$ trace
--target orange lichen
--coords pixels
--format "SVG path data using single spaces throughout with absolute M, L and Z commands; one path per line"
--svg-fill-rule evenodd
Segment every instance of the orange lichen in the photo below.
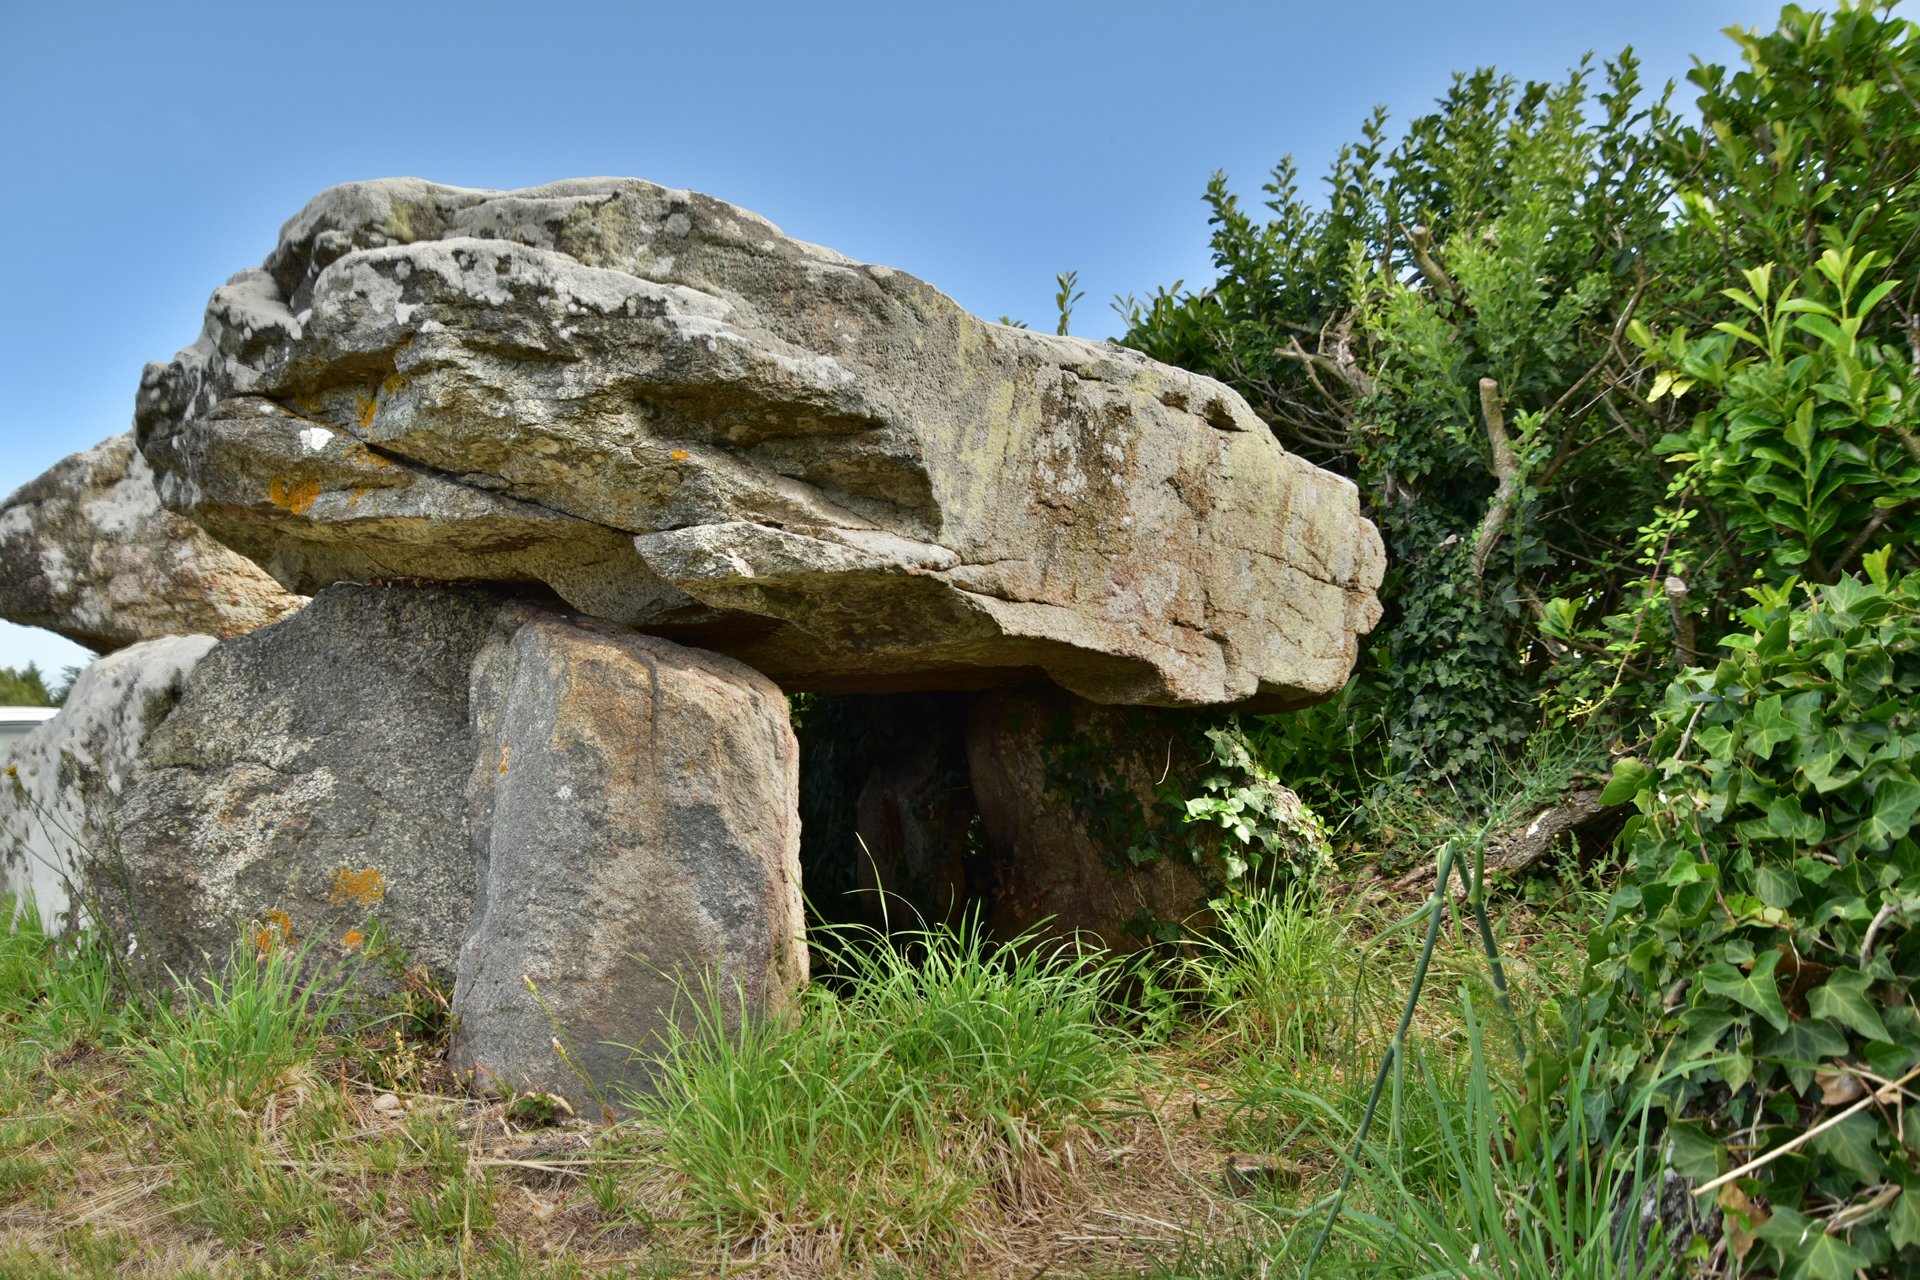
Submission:
M 381 390 L 390 395 L 396 394 L 406 388 L 409 380 L 402 374 L 396 372 L 388 376 L 381 385 Z
M 272 503 L 296 514 L 304 514 L 315 504 L 319 491 L 318 480 L 290 481 L 276 476 L 270 481 L 269 496 Z
M 511 744 L 503 742 L 501 749 L 498 768 L 498 773 L 505 774 L 508 770 L 512 754 Z
M 358 425 L 363 430 L 370 427 L 377 407 L 375 399 L 366 397 L 357 397 L 356 403 L 359 414 Z
M 386 887 L 382 873 L 378 868 L 371 867 L 358 871 L 344 867 L 335 874 L 332 884 L 331 901 L 335 903 L 353 902 L 363 905 L 371 905 L 384 897 Z
M 673 460 L 678 461 L 687 459 L 691 456 L 689 452 L 684 450 L 672 450 L 670 456 Z
M 391 460 L 372 452 L 365 444 L 355 443 L 347 447 L 343 452 L 344 459 L 351 465 L 375 468 L 385 468 L 392 465 Z
M 342 946 L 349 950 L 357 949 L 366 939 L 366 934 L 356 929 L 350 929 L 340 940 Z

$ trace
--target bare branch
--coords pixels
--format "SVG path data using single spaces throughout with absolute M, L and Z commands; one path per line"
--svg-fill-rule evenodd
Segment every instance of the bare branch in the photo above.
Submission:
M 1480 382 L 1480 399 L 1493 457 L 1493 469 L 1499 480 L 1499 487 L 1478 532 L 1471 560 L 1476 595 L 1480 594 L 1486 563 L 1502 533 L 1522 487 L 1520 468 L 1504 424 L 1504 407 L 1497 382 L 1491 378 L 1482 378 Z
M 1405 228 L 1407 238 L 1415 264 L 1436 292 L 1444 296 L 1455 292 L 1457 288 L 1430 253 L 1430 232 L 1426 226 L 1418 224 Z

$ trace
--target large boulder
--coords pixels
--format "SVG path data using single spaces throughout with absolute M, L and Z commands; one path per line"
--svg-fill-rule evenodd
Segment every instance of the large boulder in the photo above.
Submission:
M 449 1061 L 485 1088 L 542 1090 L 567 1096 L 583 1115 L 622 1105 L 617 1085 L 649 1087 L 648 1058 L 664 1049 L 670 1017 L 690 1026 L 696 1001 L 719 1000 L 729 1021 L 776 1012 L 807 979 L 799 873 L 798 752 L 783 694 L 769 679 L 731 660 L 607 623 L 528 610 L 503 612 L 473 668 L 471 710 L 478 754 L 468 787 L 479 896 L 463 946 L 452 1004 L 459 1023 Z
M 303 592 L 367 576 L 543 581 L 576 608 L 732 654 L 792 689 L 982 688 L 1043 673 L 1082 696 L 1105 703 L 1307 705 L 1340 688 L 1378 611 L 1383 551 L 1350 483 L 1288 455 L 1231 389 L 1118 347 L 1014 329 L 974 318 L 926 282 L 789 238 L 761 217 L 705 196 L 628 179 L 586 179 L 515 192 L 478 191 L 401 178 L 331 188 L 290 220 L 267 262 L 215 291 L 199 341 L 143 376 L 136 425 L 165 501 Z
M 1197 856 L 1180 815 L 1160 803 L 1155 790 L 1178 763 L 1184 775 L 1193 772 L 1181 726 L 1128 725 L 1106 708 L 1039 681 L 979 694 L 968 717 L 967 744 L 973 794 L 981 820 L 981 836 L 998 879 L 989 919 L 995 934 L 1007 939 L 1035 929 L 1057 935 L 1075 934 L 1112 949 L 1129 952 L 1161 937 L 1175 937 L 1206 918 L 1208 897 L 1220 884 L 1220 866 L 1201 851 Z M 1168 848 L 1151 850 L 1154 835 Z
M 205 955 L 223 957 L 245 924 L 270 921 L 294 939 L 328 947 L 377 918 L 387 937 L 410 961 L 451 979 L 475 891 L 463 789 L 475 762 L 468 726 L 469 669 L 506 601 L 494 592 L 473 588 L 342 586 L 323 591 L 307 608 L 284 621 L 218 645 L 194 667 L 178 705 L 148 740 L 116 817 L 139 930 L 151 960 L 183 972 L 200 968 Z
M 151 468 L 126 433 L 66 458 L 0 502 L 0 616 L 19 624 L 46 628 L 102 653 L 158 637 L 203 634 L 226 639 L 281 619 L 305 604 L 252 562 L 207 535 L 189 520 L 161 507 Z
M 89 904 L 115 906 L 127 891 L 119 860 L 113 811 L 136 774 L 137 756 L 146 739 L 174 708 L 193 669 L 217 642 L 212 636 L 188 635 L 138 642 L 91 663 L 75 680 L 61 711 L 3 754 L 4 778 L 0 780 L 0 867 L 7 892 L 32 898 L 48 929 L 78 926 Z
M 992 690 L 974 697 L 966 731 L 972 793 L 994 884 L 990 923 L 1001 938 L 1036 929 L 1062 935 L 1075 932 L 1119 951 L 1179 938 L 1208 921 L 1208 902 L 1230 885 L 1269 883 L 1277 876 L 1316 873 L 1331 861 L 1326 834 L 1317 816 L 1292 791 L 1235 758 L 1232 738 L 1211 737 L 1191 713 L 1096 705 L 1042 681 Z M 1206 794 L 1208 779 L 1228 779 L 1242 800 L 1257 800 L 1258 823 L 1275 842 L 1252 855 L 1210 820 L 1192 821 L 1183 798 Z

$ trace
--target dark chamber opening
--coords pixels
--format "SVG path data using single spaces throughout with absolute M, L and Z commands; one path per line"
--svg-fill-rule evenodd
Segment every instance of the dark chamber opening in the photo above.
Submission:
M 957 921 L 977 903 L 984 909 L 993 895 L 993 870 L 980 836 L 980 821 L 971 786 L 967 747 L 968 714 L 973 695 L 963 692 L 917 692 L 892 694 L 801 694 L 792 699 L 794 728 L 800 744 L 801 866 L 810 919 L 825 924 L 863 923 L 898 931 Z

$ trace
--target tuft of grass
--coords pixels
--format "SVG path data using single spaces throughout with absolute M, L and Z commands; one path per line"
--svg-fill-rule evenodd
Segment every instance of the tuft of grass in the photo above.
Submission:
M 657 1095 L 632 1100 L 660 1132 L 663 1158 L 684 1180 L 688 1218 L 712 1222 L 726 1238 L 756 1237 L 807 1256 L 897 1260 L 952 1249 L 984 1190 L 1019 1199 L 1045 1180 L 1049 1151 L 1072 1127 L 1091 1122 L 1126 1070 L 1128 1039 L 1101 1018 L 1111 979 L 1102 961 L 1069 946 L 1045 946 L 1030 938 L 994 947 L 971 918 L 901 937 L 855 927 L 834 932 L 827 949 L 838 992 L 816 983 L 791 1019 L 751 1019 L 734 1035 L 725 1032 L 728 1001 L 709 984 L 695 1001 L 693 1030 L 677 1034 L 658 1061 Z
M 1660 1173 L 1648 1140 L 1652 1091 L 1633 1112 L 1610 1117 L 1593 1113 L 1592 1098 L 1605 1096 L 1596 1043 L 1575 1066 L 1563 1097 L 1571 1101 L 1534 1136 L 1512 1123 L 1527 1107 L 1519 1091 L 1501 1085 L 1491 1072 L 1479 1022 L 1469 1000 L 1465 1015 L 1470 1064 L 1463 1092 L 1448 1091 L 1422 1060 L 1422 1080 L 1438 1122 L 1443 1160 L 1429 1178 L 1410 1179 L 1391 1146 L 1374 1146 L 1357 1173 L 1372 1207 L 1352 1213 L 1335 1225 L 1346 1255 L 1326 1268 L 1336 1274 L 1411 1280 L 1437 1275 L 1486 1275 L 1508 1280 L 1657 1280 L 1676 1271 L 1677 1259 L 1661 1242 L 1643 1248 L 1637 1231 L 1640 1194 Z
M 1379 1019 L 1385 992 L 1378 966 L 1369 967 L 1365 950 L 1352 935 L 1357 916 L 1336 911 L 1301 886 L 1215 901 L 1216 930 L 1200 940 L 1187 970 L 1204 1006 L 1248 1048 L 1275 1065 L 1298 1071 L 1346 1046 Z
M 270 1096 L 286 1086 L 325 1044 L 327 1027 L 340 1012 L 346 986 L 307 974 L 307 949 L 243 939 L 232 948 L 223 974 L 196 981 L 177 979 L 174 1002 L 153 1008 L 150 1028 L 138 1051 L 149 1098 L 184 1119 L 231 1113 L 250 1114 Z M 315 986 L 332 987 L 332 995 L 315 995 Z

